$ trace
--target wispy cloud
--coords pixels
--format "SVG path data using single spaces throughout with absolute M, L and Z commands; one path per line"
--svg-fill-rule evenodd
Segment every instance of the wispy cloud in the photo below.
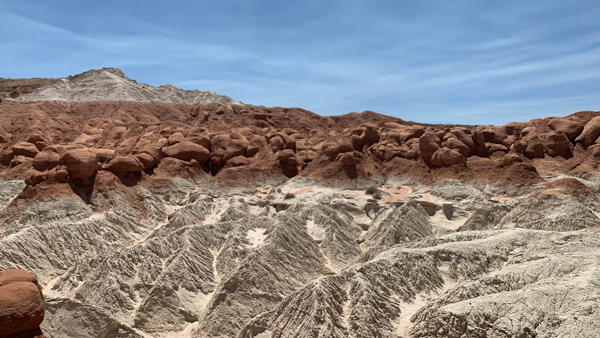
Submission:
M 0 18 L 7 29 L 0 30 L 0 77 L 63 76 L 102 66 L 119 66 L 132 78 L 155 85 L 167 82 L 183 87 L 217 91 L 248 103 L 285 106 L 300 106 L 322 114 L 340 114 L 368 109 L 422 122 L 497 123 L 550 114 L 565 115 L 581 109 L 600 109 L 600 24 L 596 19 L 600 12 L 594 1 L 579 0 L 566 6 L 562 1 L 526 3 L 508 0 L 501 5 L 466 0 L 457 2 L 425 1 L 410 3 L 351 0 L 342 4 L 309 1 L 295 4 L 259 0 L 251 6 L 242 1 L 208 2 L 201 5 L 176 0 L 168 11 L 160 2 L 152 0 L 142 9 L 123 2 L 109 1 L 114 13 L 106 11 L 106 6 L 63 0 L 52 7 L 33 1 L 18 5 L 0 0 Z

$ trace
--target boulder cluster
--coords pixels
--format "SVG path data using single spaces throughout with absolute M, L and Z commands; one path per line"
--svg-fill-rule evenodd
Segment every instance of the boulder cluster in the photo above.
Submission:
M 369 112 L 359 114 L 353 113 L 335 118 L 319 116 L 303 110 L 230 105 L 184 106 L 189 112 L 181 113 L 178 121 L 170 121 L 170 106 L 160 106 L 151 114 L 144 111 L 149 108 L 142 103 L 128 108 L 129 114 L 117 111 L 104 117 L 81 120 L 82 125 L 72 124 L 75 128 L 68 131 L 58 123 L 69 118 L 69 113 L 52 106 L 54 117 L 46 124 L 41 123 L 14 131 L 14 121 L 4 121 L 0 126 L 0 142 L 3 146 L 0 156 L 0 164 L 10 168 L 17 168 L 25 174 L 27 184 L 34 185 L 47 181 L 62 183 L 92 178 L 98 171 L 107 171 L 119 176 L 143 173 L 152 174 L 160 165 L 195 166 L 215 176 L 224 168 L 244 167 L 253 168 L 276 168 L 289 177 L 301 174 L 306 169 L 313 174 L 333 162 L 333 167 L 356 170 L 372 163 L 371 168 L 389 164 L 396 158 L 419 161 L 432 168 L 455 166 L 464 167 L 470 157 L 489 158 L 497 162 L 497 167 L 504 167 L 538 158 L 559 157 L 566 159 L 573 157 L 576 149 L 585 151 L 589 148 L 594 156 L 600 156 L 600 116 L 595 112 L 578 113 L 564 118 L 535 119 L 528 122 L 512 122 L 502 126 L 477 126 L 469 128 L 458 126 L 424 126 Z M 102 104 L 91 108 L 82 104 L 78 109 L 102 109 Z M 40 110 L 50 110 L 45 105 Z
M 39 327 L 44 319 L 44 300 L 41 289 L 36 276 L 24 270 L 17 269 L 0 272 L 0 337 L 11 337 L 34 338 L 32 337 L 42 338 L 43 336 Z

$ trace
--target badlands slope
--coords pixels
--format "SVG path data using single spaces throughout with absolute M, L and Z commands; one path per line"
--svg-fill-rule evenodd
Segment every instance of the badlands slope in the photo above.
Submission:
M 435 128 L 369 112 L 325 118 L 299 108 L 269 108 L 250 106 L 210 92 L 184 91 L 168 86 L 150 87 L 126 78 L 119 70 L 103 69 L 45 83 L 0 104 L 0 270 L 22 268 L 36 274 L 45 296 L 45 319 L 41 327 L 47 337 L 324 337 L 549 337 L 598 337 L 600 333 L 600 181 L 600 112 L 580 112 L 561 118 L 555 117 L 497 126 Z

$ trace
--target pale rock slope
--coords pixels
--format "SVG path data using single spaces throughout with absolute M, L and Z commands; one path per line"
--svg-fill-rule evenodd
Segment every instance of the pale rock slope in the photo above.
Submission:
M 134 101 L 144 103 L 159 103 L 200 104 L 212 103 L 227 104 L 238 104 L 240 103 L 226 96 L 216 94 L 210 91 L 192 90 L 183 90 L 172 85 L 166 84 L 156 87 L 134 81 L 126 77 L 119 69 L 111 68 L 102 68 L 88 71 L 69 78 L 58 79 L 36 89 L 32 93 L 19 96 L 16 100 L 21 102 L 54 100 L 58 101 L 81 102 L 108 101 Z
M 573 337 L 596 337 L 600 323 L 600 249 L 599 220 L 595 214 L 600 202 L 564 192 L 558 197 L 544 183 L 517 189 L 500 185 L 446 180 L 433 186 L 414 180 L 388 180 L 378 183 L 383 196 L 377 200 L 365 192 L 376 182 L 325 182 L 298 178 L 281 183 L 264 182 L 259 186 L 234 187 L 176 179 L 167 184 L 94 193 L 87 204 L 78 196 L 57 197 L 46 203 L 23 204 L 18 218 L 13 216 L 14 202 L 4 206 L 4 222 L 0 238 L 0 269 L 23 267 L 37 274 L 44 289 L 47 313 L 42 328 L 48 337 L 440 337 Z M 0 183 L 0 195 L 13 199 L 23 187 L 13 180 Z M 460 231 L 444 235 L 435 235 L 448 221 L 464 223 Z M 401 190 L 411 185 L 411 194 L 391 201 L 386 191 Z M 447 186 L 457 187 L 472 194 L 448 194 Z M 128 199 L 133 190 L 141 204 L 141 209 Z M 492 198 L 497 194 L 512 195 L 501 203 Z M 452 205 L 455 211 L 449 218 L 442 205 Z M 491 208 L 501 208 L 502 212 L 481 215 Z M 596 181 L 583 181 L 592 188 Z M 535 209 L 535 214 L 520 211 Z M 561 198 L 562 205 L 552 199 Z

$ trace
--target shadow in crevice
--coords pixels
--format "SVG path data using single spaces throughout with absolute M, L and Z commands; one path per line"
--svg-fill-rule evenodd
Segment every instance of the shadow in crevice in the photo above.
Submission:
M 358 177 L 358 173 L 356 165 L 351 165 L 353 166 L 348 166 L 344 167 L 344 170 L 349 179 L 355 179 Z
M 120 183 L 128 187 L 132 187 L 137 185 L 142 179 L 142 175 L 141 172 L 128 172 L 124 173 L 119 173 L 114 175 L 119 179 Z
M 89 178 L 85 179 L 72 179 L 69 181 L 69 185 L 72 191 L 78 196 L 88 205 L 91 203 L 92 192 L 93 193 L 96 176 L 95 174 Z
M 299 172 L 296 164 L 292 164 L 281 162 L 280 161 L 280 166 L 282 170 L 282 171 L 286 177 L 291 178 L 297 176 Z

